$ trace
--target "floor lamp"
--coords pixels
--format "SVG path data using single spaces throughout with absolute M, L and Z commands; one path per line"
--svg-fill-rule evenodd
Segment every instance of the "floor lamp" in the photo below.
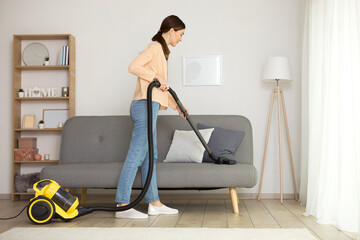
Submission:
M 283 204 L 283 183 L 282 160 L 282 148 L 281 115 L 281 104 L 282 107 L 285 123 L 287 140 L 289 149 L 290 158 L 291 166 L 294 188 L 295 199 L 298 200 L 298 196 L 297 194 L 292 154 L 290 140 L 289 131 L 286 113 L 285 106 L 283 91 L 279 86 L 279 82 L 287 82 L 291 81 L 291 71 L 289 61 L 286 57 L 272 57 L 268 58 L 264 66 L 262 74 L 262 80 L 266 82 L 276 82 L 276 87 L 274 87 L 272 91 L 270 107 L 266 136 L 262 167 L 261 176 L 258 195 L 258 200 L 260 200 L 264 169 L 265 168 L 266 152 L 267 148 L 273 109 L 274 96 L 276 95 L 278 112 L 278 126 L 279 148 L 280 179 L 280 200 Z

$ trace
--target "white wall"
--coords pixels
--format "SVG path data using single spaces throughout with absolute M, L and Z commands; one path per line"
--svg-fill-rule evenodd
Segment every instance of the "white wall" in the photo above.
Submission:
M 0 90 L 1 135 L 0 142 L 0 194 L 7 194 L 11 192 L 11 173 L 12 75 L 12 34 L 32 34 L 71 33 L 76 39 L 76 115 L 127 115 L 135 84 L 136 78 L 127 72 L 128 63 L 146 47 L 153 35 L 158 31 L 162 19 L 171 14 L 178 15 L 186 24 L 187 28 L 182 42 L 172 51 L 169 61 L 169 82 L 192 114 L 239 114 L 248 117 L 253 124 L 254 142 L 254 162 L 260 175 L 272 85 L 260 82 L 262 66 L 266 58 L 272 56 L 289 56 L 293 72 L 293 82 L 282 86 L 285 92 L 285 96 L 297 182 L 299 182 L 300 158 L 300 99 L 301 17 L 303 0 L 186 0 L 179 1 L 169 0 L 131 1 L 107 0 L 103 1 L 87 0 L 65 0 L 61 1 L 47 0 L 0 0 Z M 221 54 L 223 61 L 223 86 L 182 86 L 182 55 Z M 263 193 L 279 193 L 279 170 L 275 118 L 273 118 L 263 189 Z M 284 146 L 284 193 L 293 193 L 288 155 Z M 256 193 L 259 186 L 252 189 L 238 191 Z M 176 114 L 171 109 L 164 114 Z

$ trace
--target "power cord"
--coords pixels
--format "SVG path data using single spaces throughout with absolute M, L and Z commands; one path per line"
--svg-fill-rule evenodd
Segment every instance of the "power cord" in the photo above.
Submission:
M 28 203 L 20 212 L 20 213 L 13 217 L 5 218 L 0 218 L 0 220 L 8 220 L 13 219 L 19 216 L 29 205 Z

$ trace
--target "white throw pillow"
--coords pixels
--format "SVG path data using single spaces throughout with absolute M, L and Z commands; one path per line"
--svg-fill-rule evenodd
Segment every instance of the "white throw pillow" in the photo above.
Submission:
M 189 162 L 202 163 L 203 156 L 205 149 L 200 141 L 196 135 L 194 131 L 175 130 L 172 142 L 164 162 Z M 205 141 L 208 143 L 214 128 L 199 130 Z

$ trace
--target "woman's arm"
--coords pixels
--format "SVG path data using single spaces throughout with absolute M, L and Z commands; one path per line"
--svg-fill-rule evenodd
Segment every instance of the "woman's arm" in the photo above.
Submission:
M 147 63 L 151 61 L 156 51 L 153 46 L 149 45 L 146 49 L 133 60 L 130 64 L 128 68 L 128 71 L 133 74 L 141 78 L 150 82 L 152 82 L 156 77 L 156 73 L 144 67 Z
M 179 116 L 180 114 L 180 117 L 187 121 L 186 117 L 185 116 L 178 105 L 176 107 L 176 111 L 177 109 Z M 189 113 L 187 108 L 184 106 L 185 109 L 187 114 Z
M 181 116 L 179 117 L 182 117 L 185 121 L 186 119 L 180 108 L 177 104 L 176 102 L 170 93 L 168 91 L 168 105 L 175 110 L 179 112 L 177 113 Z M 188 109 L 184 106 L 185 109 L 188 114 Z

